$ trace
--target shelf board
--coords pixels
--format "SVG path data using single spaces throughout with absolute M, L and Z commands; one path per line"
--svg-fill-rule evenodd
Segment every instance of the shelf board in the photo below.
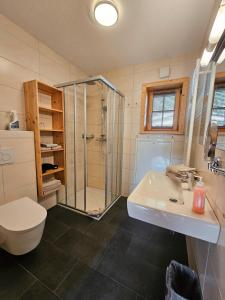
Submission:
M 64 151 L 64 149 L 62 148 L 60 149 L 51 149 L 45 150 L 41 150 L 41 153 L 45 153 L 58 152 Z
M 63 111 L 62 110 L 50 108 L 44 107 L 39 106 L 39 111 L 45 113 L 63 113 Z
M 60 172 L 64 171 L 64 168 L 60 167 L 59 168 L 46 171 L 45 173 L 42 173 L 42 177 L 43 177 L 54 174 Z
M 62 129 L 40 129 L 41 132 L 64 132 L 64 130 Z
M 48 85 L 42 82 L 38 81 L 36 81 L 39 93 L 40 92 L 46 94 L 52 96 L 50 95 L 57 93 L 61 93 L 62 95 L 62 91 L 54 87 Z

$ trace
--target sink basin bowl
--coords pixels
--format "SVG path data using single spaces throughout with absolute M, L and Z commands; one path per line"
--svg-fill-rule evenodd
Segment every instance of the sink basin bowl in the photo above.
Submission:
M 182 193 L 178 184 L 177 184 L 163 173 L 161 173 L 154 171 L 149 171 L 128 198 L 127 204 L 129 216 L 142 221 L 146 222 L 196 238 L 210 242 L 215 243 L 218 241 L 220 226 L 218 221 L 207 199 L 205 205 L 205 213 L 202 215 L 192 212 L 193 192 L 191 191 L 183 190 Z M 177 202 L 173 202 L 169 199 L 177 200 Z

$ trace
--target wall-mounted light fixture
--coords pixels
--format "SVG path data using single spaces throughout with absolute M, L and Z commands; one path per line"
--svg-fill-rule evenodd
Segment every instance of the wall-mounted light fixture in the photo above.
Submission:
M 204 50 L 202 55 L 200 63 L 202 67 L 207 67 L 213 55 L 215 49 L 225 29 L 225 0 L 222 0 L 215 19 L 209 36 L 209 42 L 207 46 Z M 221 61 L 222 63 L 222 59 L 221 57 Z
M 219 40 L 222 35 L 224 30 L 225 30 L 225 1 L 222 1 L 217 14 L 211 30 L 209 37 L 209 42 L 210 44 L 214 44 L 218 43 Z
M 225 49 L 224 49 L 221 54 L 217 62 L 219 64 L 220 64 L 224 61 L 225 57 Z
M 201 59 L 200 63 L 202 67 L 204 67 L 208 66 L 209 63 L 211 59 L 214 52 L 214 50 L 210 51 L 206 49 L 204 49 Z

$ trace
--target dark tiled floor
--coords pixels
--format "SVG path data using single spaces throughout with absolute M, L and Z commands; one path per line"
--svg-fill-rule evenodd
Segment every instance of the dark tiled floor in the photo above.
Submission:
M 5 300 L 24 299 L 52 300 L 56 299 L 81 300 L 127 300 L 150 299 L 159 300 L 164 299 L 165 274 L 166 268 L 172 259 L 187 265 L 187 258 L 185 238 L 179 234 L 174 234 L 167 230 L 129 218 L 127 214 L 126 199 L 121 197 L 108 213 L 98 222 L 65 209 L 58 206 L 48 211 L 48 216 L 42 241 L 36 249 L 25 255 L 16 258 L 0 249 L 0 299 Z

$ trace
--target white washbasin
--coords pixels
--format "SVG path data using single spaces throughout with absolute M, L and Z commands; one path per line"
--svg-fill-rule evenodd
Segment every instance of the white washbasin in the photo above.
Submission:
M 168 177 L 165 174 L 154 171 L 149 171 L 128 198 L 127 204 L 129 216 L 140 220 L 146 222 L 165 228 L 193 237 L 213 243 L 218 241 L 220 226 L 218 221 L 207 199 L 206 198 L 205 213 L 202 215 L 192 212 L 193 192 L 184 190 L 182 193 L 183 204 L 171 202 L 169 198 L 178 199 L 180 195 L 179 185 L 175 183 Z

